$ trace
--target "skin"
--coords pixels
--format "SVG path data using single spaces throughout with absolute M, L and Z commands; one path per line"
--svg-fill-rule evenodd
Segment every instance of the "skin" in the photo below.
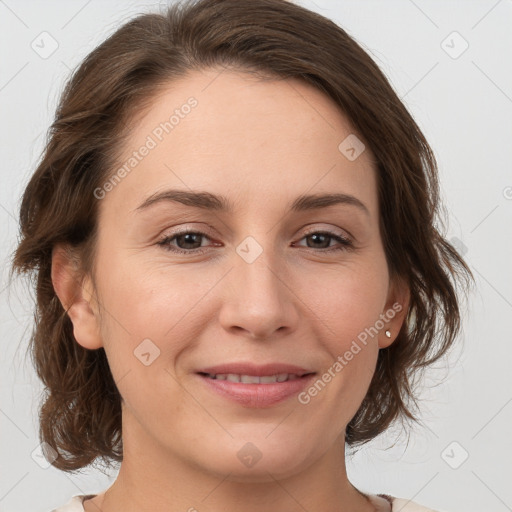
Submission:
M 216 512 L 276 510 L 282 511 L 372 511 L 377 508 L 348 481 L 345 464 L 345 427 L 361 405 L 374 373 L 378 352 L 393 343 L 403 321 L 408 299 L 407 287 L 390 281 L 379 226 L 376 168 L 369 147 L 352 162 L 337 149 L 340 142 L 355 131 L 333 101 L 316 88 L 297 80 L 261 81 L 235 70 L 196 70 L 159 93 L 132 133 L 120 159 L 124 162 L 168 114 L 194 96 L 199 103 L 131 172 L 100 201 L 99 228 L 94 278 L 87 276 L 79 287 L 73 266 L 60 245 L 53 250 L 52 278 L 57 293 L 72 320 L 76 342 L 90 350 L 104 347 L 115 380 L 123 399 L 123 431 L 124 457 L 118 477 L 108 491 L 84 502 L 85 511 L 182 511 L 191 509 Z M 194 372 L 203 366 L 235 361 L 292 363 L 322 375 L 365 329 L 371 326 L 398 301 L 404 309 L 395 315 L 308 405 L 299 403 L 296 396 L 266 409 L 249 409 L 212 392 Z M 170 188 L 224 194 L 236 207 L 232 213 L 207 211 L 171 202 L 159 202 L 144 210 L 135 211 L 147 196 Z M 304 212 L 288 212 L 287 205 L 301 194 L 337 192 L 353 195 L 366 205 L 368 214 L 346 203 Z M 169 245 L 191 252 L 186 255 L 174 254 L 156 242 L 184 227 L 207 236 L 175 240 Z M 249 235 L 264 249 L 252 264 L 242 259 L 235 249 Z M 160 349 L 160 355 L 147 367 L 133 353 L 147 337 Z M 253 467 L 244 466 L 236 454 L 248 442 L 252 442 L 263 456 Z M 316 241 L 309 235 L 325 231 L 352 239 L 353 250 L 325 251 L 340 244 L 333 238 Z M 203 254 L 193 254 L 194 247 L 206 248 Z

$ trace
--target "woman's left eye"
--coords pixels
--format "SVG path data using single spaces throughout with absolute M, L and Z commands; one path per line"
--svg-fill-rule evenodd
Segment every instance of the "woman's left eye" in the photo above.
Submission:
M 157 244 L 166 250 L 180 254 L 199 254 L 204 252 L 208 248 L 201 245 L 201 238 L 211 239 L 205 233 L 193 231 L 184 231 L 170 236 L 166 236 L 161 240 Z M 302 239 L 310 239 L 317 244 L 324 245 L 326 240 L 330 240 L 326 247 L 312 247 L 308 245 L 308 249 L 319 250 L 322 252 L 327 252 L 344 250 L 348 250 L 353 247 L 353 243 L 349 239 L 328 231 L 316 231 L 305 234 Z M 332 240 L 338 241 L 338 246 L 329 246 Z M 174 246 L 173 242 L 177 243 Z
M 306 234 L 303 238 L 306 239 L 310 238 L 314 243 L 324 244 L 326 240 L 334 240 L 338 242 L 338 246 L 331 246 L 328 242 L 327 247 L 322 248 L 312 247 L 307 247 L 313 249 L 317 249 L 323 252 L 339 251 L 348 250 L 353 248 L 353 243 L 350 239 L 334 233 L 327 231 L 313 231 Z

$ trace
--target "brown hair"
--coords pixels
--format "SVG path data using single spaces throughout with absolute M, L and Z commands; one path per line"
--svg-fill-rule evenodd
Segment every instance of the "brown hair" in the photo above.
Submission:
M 379 351 L 376 370 L 364 401 L 346 428 L 346 442 L 354 447 L 371 440 L 398 418 L 418 421 L 412 411 L 418 400 L 414 384 L 418 371 L 438 360 L 452 345 L 460 328 L 460 310 L 455 287 L 474 278 L 462 258 L 435 226 L 439 209 L 437 164 L 427 141 L 377 65 L 358 43 L 334 22 L 286 0 L 201 0 L 171 5 L 164 14 L 142 14 L 125 24 L 86 57 L 65 86 L 42 158 L 23 195 L 20 211 L 21 239 L 13 258 L 13 271 L 32 275 L 36 291 L 35 326 L 29 346 L 35 368 L 47 391 L 40 410 L 40 438 L 59 453 L 52 466 L 69 472 L 87 466 L 99 458 L 108 463 L 122 461 L 121 397 L 111 374 L 104 349 L 87 350 L 75 341 L 71 321 L 57 297 L 51 281 L 52 248 L 63 241 L 79 253 L 83 272 L 94 274 L 94 244 L 97 225 L 98 201 L 93 193 L 113 170 L 121 144 L 126 138 L 133 120 L 165 85 L 195 69 L 230 67 L 271 78 L 298 78 L 312 84 L 334 100 L 376 157 L 381 233 L 391 277 L 404 279 L 410 287 L 410 304 L 402 329 L 390 347 Z

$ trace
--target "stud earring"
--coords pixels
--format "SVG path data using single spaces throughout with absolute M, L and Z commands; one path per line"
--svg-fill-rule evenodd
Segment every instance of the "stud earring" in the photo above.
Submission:
M 388 330 L 386 330 L 385 333 L 386 337 L 390 338 L 391 336 L 391 332 Z

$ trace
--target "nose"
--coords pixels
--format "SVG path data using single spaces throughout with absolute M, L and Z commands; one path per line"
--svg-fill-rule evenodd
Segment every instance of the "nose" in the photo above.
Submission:
M 227 281 L 223 289 L 223 299 L 219 319 L 222 326 L 225 330 L 238 336 L 242 335 L 250 339 L 267 340 L 293 332 L 296 328 L 300 317 L 298 309 L 301 302 L 293 289 L 293 285 L 283 263 L 279 263 L 268 255 L 270 251 L 263 251 L 255 260 L 250 263 L 237 255 L 234 258 L 234 267 L 226 277 Z

